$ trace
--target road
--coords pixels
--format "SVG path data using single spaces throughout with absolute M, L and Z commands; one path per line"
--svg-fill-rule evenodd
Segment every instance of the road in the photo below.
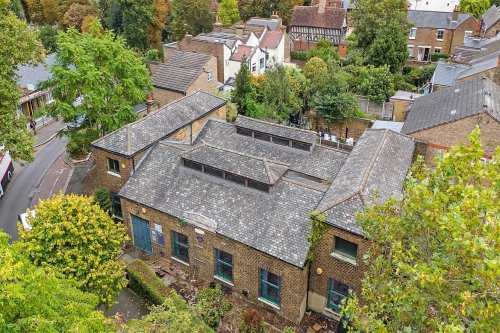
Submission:
M 14 171 L 14 176 L 7 189 L 6 193 L 0 200 L 0 228 L 10 235 L 12 242 L 18 238 L 17 227 L 17 215 L 22 212 L 25 212 L 29 205 L 34 192 L 40 183 L 44 175 L 53 163 L 65 150 L 66 138 L 55 137 L 52 141 L 38 148 L 35 154 L 35 161 L 21 168 L 18 166 Z

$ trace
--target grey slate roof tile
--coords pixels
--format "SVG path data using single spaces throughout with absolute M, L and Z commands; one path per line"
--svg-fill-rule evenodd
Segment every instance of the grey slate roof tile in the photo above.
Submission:
M 417 28 L 424 28 L 447 29 L 454 29 L 471 16 L 471 14 L 458 13 L 458 17 L 456 22 L 451 20 L 452 13 L 446 12 L 442 12 L 419 10 L 408 10 L 407 16 L 409 21 L 414 24 L 413 26 Z
M 461 119 L 487 112 L 494 118 L 500 121 L 500 87 L 488 78 L 476 78 L 461 84 L 435 92 L 431 94 L 417 98 L 409 111 L 401 133 L 412 133 Z
M 481 21 L 483 29 L 487 30 L 490 28 L 500 20 L 500 8 L 499 8 L 494 5 L 492 5 L 483 15 L 481 19 Z
M 185 97 L 165 106 L 141 119 L 129 125 L 115 131 L 93 142 L 92 145 L 99 148 L 125 156 L 132 156 L 163 138 L 174 132 L 197 119 L 226 104 L 225 100 L 202 91 L 198 91 L 193 94 Z M 130 134 L 130 151 L 128 148 L 128 138 Z
M 51 78 L 50 68 L 55 62 L 56 54 L 52 53 L 45 57 L 44 63 L 39 63 L 35 65 L 28 65 L 18 66 L 16 70 L 17 80 L 17 84 L 21 87 L 26 87 L 29 83 L 35 86 L 39 83 L 48 79 Z
M 431 81 L 433 85 L 447 86 L 451 86 L 455 85 L 456 81 L 464 71 L 466 71 L 470 66 L 466 65 L 456 64 L 449 64 L 445 61 L 439 61 L 433 74 L 433 76 Z
M 168 61 L 159 65 L 152 78 L 153 86 L 160 88 L 184 93 L 202 72 L 204 67 L 211 57 L 211 55 L 201 53 L 180 51 L 176 50 L 172 54 Z
M 271 134 L 285 138 L 312 144 L 315 143 L 318 138 L 318 134 L 314 132 L 306 130 L 294 128 L 278 124 L 275 124 L 263 121 L 242 116 L 239 115 L 234 122 L 236 126 L 262 132 Z

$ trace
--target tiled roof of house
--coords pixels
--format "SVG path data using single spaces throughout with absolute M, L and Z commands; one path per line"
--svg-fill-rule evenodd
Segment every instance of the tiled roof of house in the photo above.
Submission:
M 198 91 L 191 95 L 185 97 L 165 106 L 141 119 L 129 125 L 115 131 L 93 142 L 92 145 L 99 148 L 125 156 L 132 156 L 188 124 L 200 118 L 214 110 L 226 104 L 225 100 L 202 91 Z
M 154 88 L 155 87 L 185 93 L 194 81 L 198 78 L 206 64 L 212 56 L 208 54 L 181 51 L 175 50 L 172 54 L 168 61 L 159 65 L 152 78 Z
M 291 23 L 292 26 L 302 26 L 323 28 L 332 29 L 343 29 L 347 14 L 347 10 L 345 9 L 330 7 L 326 7 L 324 13 L 318 13 L 318 6 L 295 6 L 294 9 L 292 18 Z
M 402 132 L 407 134 L 430 128 L 452 122 L 465 118 L 487 112 L 494 118 L 500 121 L 500 87 L 488 78 L 476 78 L 461 84 L 432 93 L 416 99 L 407 116 Z
M 481 19 L 482 27 L 484 30 L 488 30 L 500 20 L 500 8 L 499 8 L 494 5 L 492 5 L 483 15 Z
M 279 30 L 281 21 L 278 19 L 270 18 L 266 18 L 254 17 L 249 19 L 246 23 L 247 27 L 249 25 L 265 27 L 267 26 L 270 30 L 275 31 Z
M 293 128 L 291 127 L 258 120 L 243 116 L 238 116 L 235 121 L 235 125 L 238 127 L 250 129 L 261 132 L 266 133 L 272 134 L 281 137 L 311 144 L 315 143 L 318 138 L 318 133 L 307 130 Z
M 471 67 L 464 71 L 459 75 L 458 79 L 469 77 L 498 67 L 499 60 L 500 54 L 500 50 L 491 54 L 475 59 L 470 62 Z
M 267 49 L 265 48 L 271 49 L 277 49 L 283 37 L 284 36 L 282 32 L 278 31 L 267 31 L 262 40 L 260 44 L 260 48 L 263 49 Z
M 438 63 L 432 77 L 431 81 L 433 85 L 446 86 L 446 87 L 454 85 L 456 81 L 459 77 L 461 73 L 467 70 L 471 66 L 463 64 L 449 63 L 444 60 L 438 61 Z
M 469 18 L 472 17 L 471 14 L 458 13 L 457 21 L 452 21 L 451 17 L 453 13 L 446 12 L 442 12 L 419 10 L 409 10 L 407 16 L 409 21 L 413 23 L 415 28 L 424 28 L 447 29 L 454 29 Z
M 230 59 L 236 61 L 240 61 L 244 58 L 248 59 L 247 60 L 251 57 L 254 48 L 250 46 L 240 45 L 235 52 L 231 55 Z
M 459 46 L 455 48 L 454 55 L 456 58 L 462 61 L 471 61 L 478 58 L 483 57 L 496 52 L 500 50 L 500 34 L 494 38 L 488 39 L 483 39 L 479 41 L 479 45 L 475 46 L 476 47 Z
M 208 33 L 203 33 L 191 38 L 194 40 L 211 43 L 220 44 L 226 44 L 231 50 L 239 39 L 244 42 L 247 38 L 247 36 L 238 36 L 232 33 L 216 32 L 212 32 Z
M 18 66 L 16 70 L 17 79 L 17 83 L 19 87 L 25 87 L 29 84 L 34 85 L 36 90 L 37 84 L 50 78 L 51 77 L 50 68 L 55 62 L 56 54 L 52 53 L 45 57 L 44 63 L 40 63 L 33 65 L 26 65 Z
M 411 164 L 415 145 L 412 138 L 387 130 L 367 129 L 360 138 L 319 204 L 317 210 L 325 214 L 328 223 L 358 235 L 363 235 L 363 231 L 356 221 L 356 215 L 364 206 L 374 203 L 380 203 L 392 196 L 400 195 L 407 172 Z

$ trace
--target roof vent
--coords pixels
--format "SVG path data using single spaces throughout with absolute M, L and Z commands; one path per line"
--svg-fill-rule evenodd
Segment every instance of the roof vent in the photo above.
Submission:
M 450 114 L 452 115 L 456 114 L 457 110 L 451 110 Z

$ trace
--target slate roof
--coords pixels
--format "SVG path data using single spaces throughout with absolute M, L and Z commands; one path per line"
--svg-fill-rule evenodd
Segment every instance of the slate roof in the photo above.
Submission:
M 260 48 L 263 49 L 267 49 L 265 48 L 271 49 L 277 49 L 283 37 L 283 33 L 279 31 L 267 31 L 262 40 L 260 44 Z
M 330 7 L 325 7 L 325 13 L 322 14 L 318 13 L 318 6 L 296 6 L 295 5 L 291 22 L 291 26 L 299 26 L 314 27 L 332 29 L 343 29 L 345 20 L 346 20 L 347 10 L 345 9 Z
M 185 97 L 163 107 L 139 120 L 113 132 L 93 142 L 92 145 L 99 148 L 118 154 L 126 156 L 132 156 L 188 124 L 200 118 L 214 110 L 226 104 L 225 100 L 202 91 L 198 91 L 193 94 Z M 128 149 L 129 135 L 130 137 L 130 149 Z
M 398 133 L 400 133 L 402 128 L 404 124 L 403 122 L 386 121 L 380 120 L 376 120 L 373 124 L 371 128 L 374 129 L 388 129 Z
M 480 40 L 480 48 L 474 47 L 469 47 L 459 46 L 455 48 L 454 55 L 457 59 L 464 61 L 471 61 L 478 58 L 483 57 L 496 52 L 500 50 L 500 34 L 493 38 L 485 40 Z
M 463 64 L 449 64 L 446 60 L 442 60 L 438 62 L 438 63 L 432 77 L 431 81 L 433 85 L 437 85 L 449 87 L 454 85 L 456 81 L 460 76 L 462 72 L 466 71 L 470 66 Z
M 237 127 L 245 128 L 265 133 L 273 134 L 272 135 L 307 143 L 314 144 L 318 138 L 318 133 L 306 130 L 293 128 L 288 126 L 262 121 L 239 115 L 234 122 Z
M 203 33 L 193 37 L 193 40 L 206 42 L 211 43 L 220 44 L 224 44 L 232 49 L 238 40 L 246 41 L 247 36 L 239 36 L 239 37 L 232 33 L 215 32 L 211 32 L 206 34 Z
M 500 87 L 488 78 L 476 78 L 461 84 L 432 93 L 416 99 L 408 113 L 402 132 L 408 134 L 459 120 L 465 118 L 487 112 L 494 118 L 500 121 Z
M 383 202 L 391 196 L 399 196 L 411 162 L 415 145 L 412 138 L 387 130 L 367 129 L 360 138 L 316 209 L 325 214 L 328 223 L 342 229 L 363 236 L 363 231 L 356 221 L 356 214 L 366 205 Z
M 212 56 L 208 54 L 181 51 L 176 50 L 172 54 L 168 61 L 159 65 L 152 78 L 154 88 L 155 87 L 185 93 L 194 81 L 198 78 L 207 62 L 209 61 Z
M 287 170 L 287 166 L 283 164 L 278 164 L 267 160 L 242 153 L 204 144 L 189 151 L 182 155 L 183 158 L 216 168 L 220 170 L 226 171 L 270 185 L 274 184 L 283 174 Z
M 51 78 L 50 68 L 55 62 L 56 54 L 52 53 L 45 57 L 44 63 L 40 63 L 33 65 L 28 65 L 18 66 L 16 70 L 17 80 L 17 84 L 21 87 L 25 87 L 29 84 L 34 85 L 36 90 L 36 85 L 41 82 Z
M 320 145 L 316 145 L 312 153 L 293 148 L 287 147 L 240 135 L 236 133 L 236 126 L 212 119 L 207 122 L 207 123 L 196 139 L 194 144 L 197 144 L 205 142 L 212 145 L 258 157 L 285 163 L 289 169 L 318 179 L 331 180 L 335 177 L 348 156 L 348 152 L 336 150 L 331 148 Z
M 442 12 L 419 10 L 408 10 L 407 16 L 409 21 L 413 23 L 415 28 L 424 28 L 447 29 L 454 29 L 469 18 L 471 17 L 471 14 L 458 13 L 457 21 L 452 21 L 451 17 L 453 13 L 446 12 Z
M 280 28 L 280 21 L 279 19 L 269 18 L 264 18 L 254 17 L 249 19 L 246 23 L 246 25 L 250 25 L 257 26 L 265 27 L 267 26 L 270 30 L 274 31 L 278 31 Z
M 484 30 L 488 30 L 500 20 L 500 8 L 498 8 L 494 5 L 492 5 L 483 15 L 481 19 L 481 23 L 482 27 Z
M 498 64 L 500 55 L 500 51 L 498 51 L 480 58 L 475 59 L 470 62 L 471 67 L 464 71 L 459 75 L 458 79 L 460 79 L 481 73 L 482 72 L 493 69 L 498 67 Z

